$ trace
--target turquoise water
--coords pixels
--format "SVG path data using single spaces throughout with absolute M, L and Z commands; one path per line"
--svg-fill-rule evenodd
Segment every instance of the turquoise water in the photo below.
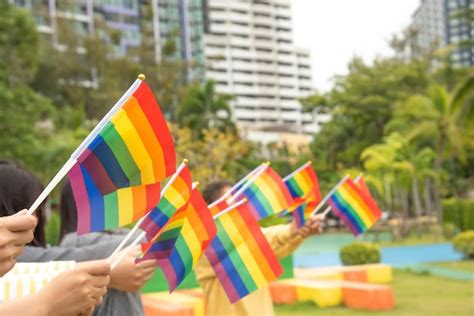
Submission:
M 351 234 L 339 234 L 335 235 L 327 234 L 329 235 L 316 236 L 308 239 L 303 244 L 294 254 L 294 263 L 295 267 L 318 267 L 340 265 L 342 264 L 339 258 L 339 248 L 355 240 Z M 382 263 L 390 264 L 395 267 L 409 267 L 419 265 L 428 262 L 462 260 L 462 255 L 454 251 L 451 243 L 439 243 L 436 244 L 409 246 L 386 247 L 381 249 L 382 259 Z M 378 240 L 385 240 L 390 237 L 387 235 L 380 235 Z M 374 236 L 369 235 L 365 240 L 373 240 Z

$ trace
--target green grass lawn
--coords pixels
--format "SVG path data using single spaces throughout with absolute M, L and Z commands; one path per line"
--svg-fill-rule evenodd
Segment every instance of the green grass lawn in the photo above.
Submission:
M 453 280 L 430 275 L 422 275 L 411 272 L 398 270 L 394 270 L 394 279 L 393 286 L 395 298 L 395 309 L 391 311 L 377 312 L 360 311 L 347 309 L 343 307 L 329 308 L 321 309 L 312 304 L 308 304 L 283 305 L 275 307 L 277 316 L 315 315 L 319 316 L 332 315 L 330 316 L 345 315 L 353 316 L 362 315 L 382 315 L 386 316 L 415 315 L 474 315 L 474 284 L 471 282 Z
M 435 266 L 454 270 L 458 270 L 468 272 L 474 273 L 474 260 L 464 260 L 462 261 L 454 261 L 440 262 L 432 263 L 431 265 Z

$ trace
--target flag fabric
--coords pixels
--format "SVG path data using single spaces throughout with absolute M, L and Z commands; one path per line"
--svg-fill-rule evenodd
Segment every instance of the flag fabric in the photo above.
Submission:
M 285 184 L 290 192 L 295 202 L 288 210 L 288 213 L 291 213 L 294 221 L 297 227 L 303 227 L 307 219 L 321 200 L 321 196 L 319 182 L 316 173 L 312 167 L 311 163 L 307 163 L 303 168 L 287 179 L 285 179 Z
M 123 188 L 108 194 L 102 195 L 95 186 L 93 182 L 87 174 L 83 174 L 85 182 L 79 182 L 71 183 L 73 189 L 75 202 L 77 210 L 77 233 L 78 235 L 110 229 L 126 225 L 135 221 L 145 215 L 148 211 L 156 206 L 160 199 L 160 183 L 155 184 Z M 70 175 L 75 176 L 74 174 L 78 169 L 71 171 Z
M 317 176 L 314 170 L 311 165 L 311 163 L 307 163 L 307 165 L 299 171 L 284 181 L 289 191 L 295 202 L 294 205 L 297 206 L 305 202 L 313 203 L 314 206 L 321 201 L 321 196 L 319 184 Z
M 355 236 L 357 236 L 366 231 L 380 219 L 381 213 L 372 197 L 368 194 L 350 179 L 347 179 L 341 184 L 329 198 L 328 202 L 335 214 L 345 223 Z
M 146 232 L 146 238 L 150 241 L 157 237 L 157 236 L 173 215 L 180 209 L 185 207 L 191 197 L 192 185 L 192 178 L 191 173 L 188 167 L 184 166 L 162 197 L 158 205 L 152 209 L 146 216 L 144 221 L 141 223 L 140 228 Z
M 258 224 L 247 204 L 244 204 L 218 217 L 215 221 L 217 228 L 217 234 L 208 247 L 204 251 L 219 280 L 231 303 L 233 303 L 258 289 L 267 285 L 283 273 L 283 270 Z
M 110 227 L 105 224 L 110 216 L 110 224 L 116 217 L 115 225 L 127 225 L 136 217 L 122 214 L 122 210 L 130 211 L 128 207 L 117 208 L 119 214 L 107 214 L 113 208 L 108 208 L 106 204 L 128 205 L 134 203 L 143 203 L 147 205 L 157 200 L 146 195 L 146 203 L 137 201 L 143 198 L 143 192 L 148 192 L 153 196 L 159 186 L 159 182 L 174 172 L 176 168 L 176 156 L 171 135 L 165 120 L 150 88 L 144 81 L 139 86 L 107 123 L 78 158 L 68 175 L 71 184 L 78 213 L 78 232 L 83 233 L 117 227 Z M 141 208 L 136 214 L 143 213 Z M 134 199 L 135 195 L 142 197 Z
M 145 244 L 141 247 L 144 254 L 142 260 L 151 259 L 157 260 L 169 285 L 170 292 L 176 288 L 194 268 L 203 251 L 215 236 L 217 231 L 215 223 L 210 211 L 200 192 L 196 188 L 191 193 L 191 198 L 187 206 L 175 214 L 163 230 L 163 232 L 156 241 L 151 245 Z
M 255 219 L 259 220 L 281 212 L 293 205 L 294 201 L 289 191 L 281 178 L 272 168 L 268 166 L 243 192 L 239 199 L 244 197 L 247 198 L 249 208 Z
M 222 201 L 220 201 L 215 205 L 210 208 L 211 214 L 214 216 L 221 212 L 230 206 L 224 198 Z

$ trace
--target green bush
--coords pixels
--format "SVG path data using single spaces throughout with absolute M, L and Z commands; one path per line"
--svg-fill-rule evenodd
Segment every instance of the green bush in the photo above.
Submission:
M 455 249 L 459 252 L 463 253 L 465 257 L 470 258 L 474 258 L 474 230 L 468 230 L 470 231 L 466 231 L 459 234 L 454 238 L 452 242 Z
M 58 245 L 59 241 L 60 223 L 60 219 L 59 215 L 55 212 L 52 212 L 50 217 L 48 221 L 45 226 L 45 230 L 46 240 L 47 244 L 54 246 Z
M 357 241 L 343 247 L 340 252 L 340 259 L 344 265 L 354 265 L 372 263 L 379 263 L 381 259 L 381 255 L 379 247 L 369 242 L 365 242 Z
M 459 228 L 454 224 L 450 222 L 448 222 L 443 224 L 443 234 L 447 239 L 451 239 L 459 233 Z
M 443 200 L 442 204 L 443 210 L 443 223 L 452 223 L 462 231 L 470 230 L 474 229 L 474 199 L 456 199 L 451 199 Z

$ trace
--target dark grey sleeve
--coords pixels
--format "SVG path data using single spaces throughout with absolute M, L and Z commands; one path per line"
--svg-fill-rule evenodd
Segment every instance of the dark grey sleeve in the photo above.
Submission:
M 73 260 L 78 262 L 83 261 L 107 258 L 119 244 L 121 240 L 113 240 L 111 241 L 98 243 L 94 245 L 79 247 L 51 247 L 47 248 L 26 246 L 22 255 L 16 258 L 18 262 L 45 262 L 50 261 Z

